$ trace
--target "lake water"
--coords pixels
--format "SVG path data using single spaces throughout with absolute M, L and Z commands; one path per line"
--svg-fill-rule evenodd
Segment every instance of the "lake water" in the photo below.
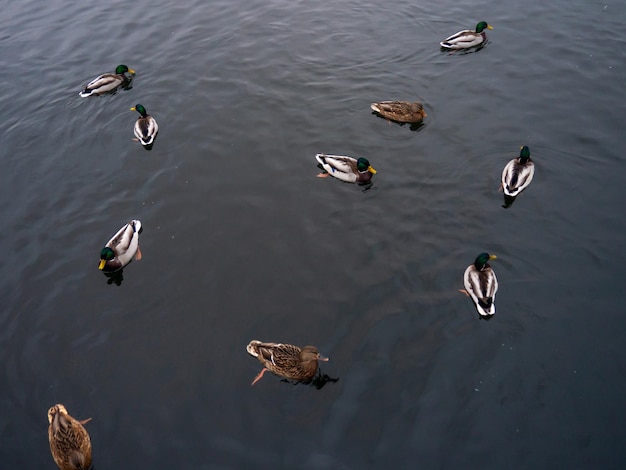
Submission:
M 626 173 L 624 115 L 626 96 L 626 5 L 622 2 L 462 2 L 257 0 L 96 2 L 4 2 L 0 43 L 1 231 L 0 398 L 0 468 L 54 468 L 47 441 L 47 408 L 62 402 L 77 419 L 88 418 L 95 469 L 382 468 L 466 469 L 541 468 L 624 468 L 626 357 L 623 178 Z M 271 375 L 250 386 L 261 365 L 244 350 L 250 339 L 315 345 L 331 360 L 321 370 L 332 379 L 321 388 L 288 384 Z M 494 318 L 481 322 L 470 300 L 460 293 L 464 269 L 483 251 L 498 254 L 492 264 L 500 282 Z M 134 217 L 142 220 L 141 261 L 131 263 L 114 283 L 97 269 L 100 249 L 119 227 Z M 366 156 L 378 171 L 371 190 L 316 176 L 315 153 Z M 498 189 L 501 170 L 527 144 L 537 167 L 532 185 L 506 210 Z M 370 102 L 392 99 L 423 100 L 428 116 L 417 132 L 371 115 Z M 77 94 L 89 80 L 124 63 L 138 72 L 130 90 L 83 100 Z M 493 25 L 486 48 L 467 54 L 447 54 L 437 43 L 482 19 Z M 160 133 L 150 153 L 131 140 L 137 102 L 159 121 Z

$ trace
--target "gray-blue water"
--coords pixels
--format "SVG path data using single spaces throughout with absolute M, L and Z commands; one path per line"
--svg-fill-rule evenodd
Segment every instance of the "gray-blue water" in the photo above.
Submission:
M 467 469 L 540 468 L 623 468 L 626 372 L 624 179 L 626 173 L 624 115 L 626 99 L 626 5 L 622 2 L 352 1 L 259 0 L 94 2 L 32 1 L 2 3 L 0 47 L 0 187 L 2 306 L 0 313 L 0 467 L 4 469 L 55 469 L 47 444 L 47 408 L 62 402 L 77 419 L 89 418 L 95 469 L 382 468 Z M 268 374 L 252 388 L 249 384 L 262 366 L 244 350 L 250 339 L 315 345 L 330 359 L 321 372 L 339 380 L 320 388 L 288 384 Z M 500 282 L 494 319 L 481 322 L 470 300 L 461 294 L 463 271 L 482 250 L 499 256 L 492 264 Z M 118 286 L 97 270 L 100 248 L 131 217 L 142 220 L 142 260 L 128 265 Z M 378 171 L 371 190 L 316 177 L 316 152 L 367 157 Z M 532 185 L 506 210 L 498 190 L 501 170 L 527 144 L 537 167 Z M 422 100 L 429 116 L 417 132 L 371 115 L 370 102 L 390 99 Z M 132 89 L 97 98 L 81 99 L 77 93 L 90 79 L 123 63 L 138 71 Z M 482 19 L 493 25 L 486 48 L 470 54 L 446 54 L 437 43 Z M 150 153 L 131 140 L 137 102 L 159 121 L 160 133 Z

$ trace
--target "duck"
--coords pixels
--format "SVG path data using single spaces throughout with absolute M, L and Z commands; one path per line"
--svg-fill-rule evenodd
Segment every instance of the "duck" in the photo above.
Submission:
M 48 416 L 49 426 L 48 431 L 49 443 L 52 456 L 56 464 L 60 470 L 86 470 L 91 467 L 92 459 L 92 449 L 90 437 L 84 426 L 91 418 L 81 421 L 78 420 L 69 415 L 63 404 L 56 404 L 48 410 Z
M 472 298 L 479 314 L 483 317 L 492 317 L 495 313 L 495 298 L 498 287 L 498 282 L 494 271 L 488 263 L 491 260 L 497 259 L 496 255 L 483 252 L 477 256 L 473 264 L 469 265 L 465 271 L 464 276 L 464 282 L 465 290 L 460 291 Z
M 99 269 L 105 272 L 110 273 L 115 272 L 120 270 L 130 263 L 133 259 L 140 260 L 142 256 L 139 246 L 139 234 L 142 228 L 140 220 L 132 220 L 118 230 L 118 231 L 106 244 L 102 249 L 100 255 Z
M 486 36 L 485 29 L 493 29 L 493 27 L 483 20 L 477 24 L 475 31 L 467 30 L 463 30 L 449 37 L 440 43 L 440 46 L 445 49 L 452 50 L 467 49 L 482 45 L 487 40 Z
M 114 73 L 104 73 L 90 81 L 86 86 L 79 94 L 82 97 L 96 96 L 116 91 L 120 86 L 127 87 L 130 83 L 136 72 L 125 65 L 122 64 L 117 66 Z
M 140 104 L 138 104 L 129 109 L 132 111 L 137 111 L 141 116 L 136 121 L 134 127 L 134 134 L 144 147 L 151 147 L 157 135 L 159 128 L 155 119 L 151 116 L 147 114 L 145 107 Z
M 353 157 L 321 154 L 316 154 L 318 165 L 323 171 L 316 176 L 321 178 L 329 175 L 348 183 L 357 183 L 362 185 L 370 183 L 373 176 L 377 172 L 366 158 L 360 157 L 358 159 Z
M 379 115 L 389 120 L 401 123 L 420 123 L 427 115 L 424 110 L 422 103 L 418 102 L 398 101 L 383 101 L 381 102 L 376 102 L 371 104 L 371 109 Z
M 316 374 L 318 369 L 318 361 L 329 361 L 327 357 L 322 356 L 315 346 L 308 345 L 301 348 L 295 345 L 279 343 L 266 343 L 256 340 L 252 340 L 246 347 L 248 353 L 259 360 L 264 367 L 251 383 L 252 386 L 261 379 L 264 373 L 268 370 L 274 374 L 285 379 L 300 382 L 308 383 L 312 381 Z
M 527 145 L 520 148 L 520 156 L 511 160 L 505 165 L 502 173 L 500 190 L 503 190 L 505 195 L 511 197 L 516 197 L 529 186 L 533 179 L 535 168 L 534 163 L 530 157 L 530 151 Z

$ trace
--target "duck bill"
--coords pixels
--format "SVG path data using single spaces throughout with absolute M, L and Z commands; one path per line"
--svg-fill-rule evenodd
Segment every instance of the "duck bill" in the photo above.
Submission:
M 106 260 L 102 259 L 101 259 L 99 263 L 99 270 L 103 270 L 106 264 Z
M 369 172 L 373 174 L 375 174 L 378 172 L 371 166 L 369 166 L 368 169 Z
M 135 74 L 136 74 L 135 70 L 129 68 L 128 71 L 129 73 L 134 75 Z
M 489 260 L 493 260 L 497 259 L 497 256 L 492 254 L 493 255 L 489 255 Z
M 329 360 L 329 358 L 324 356 L 320 355 L 318 359 L 320 361 L 328 362 Z
M 137 108 L 133 107 L 129 109 L 132 111 L 136 111 L 136 109 Z
M 487 25 L 487 29 L 491 30 L 494 28 L 490 25 Z

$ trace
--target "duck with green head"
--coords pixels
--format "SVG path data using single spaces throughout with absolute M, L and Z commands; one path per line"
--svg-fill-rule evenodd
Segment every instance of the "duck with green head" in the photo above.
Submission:
M 485 31 L 487 29 L 493 29 L 493 27 L 483 20 L 477 24 L 475 31 L 469 30 L 463 30 L 445 39 L 444 41 L 440 42 L 440 46 L 444 49 L 450 50 L 469 49 L 484 44 L 487 38 Z
M 252 382 L 253 385 L 260 380 L 265 372 L 269 371 L 285 379 L 300 382 L 309 383 L 316 376 L 318 369 L 318 360 L 325 361 L 329 359 L 321 355 L 315 346 L 306 346 L 302 348 L 290 344 L 276 343 L 265 343 L 257 340 L 253 340 L 248 344 L 247 349 L 248 353 L 259 360 L 265 366 Z
M 323 170 L 317 177 L 323 177 L 332 176 L 345 182 L 351 183 L 366 184 L 370 183 L 373 176 L 377 171 L 372 167 L 367 159 L 362 157 L 356 158 L 345 156 L 317 154 L 316 158 L 318 162 L 318 167 Z
M 134 125 L 134 134 L 139 142 L 146 148 L 151 148 L 157 135 L 159 128 L 157 122 L 152 116 L 147 114 L 145 107 L 138 103 L 135 107 L 130 108 L 131 111 L 136 111 L 141 115 L 137 119 Z
M 465 290 L 460 290 L 473 300 L 479 314 L 485 317 L 489 317 L 495 314 L 495 298 L 498 287 L 498 282 L 494 271 L 488 263 L 491 260 L 497 259 L 496 255 L 490 254 L 485 252 L 478 255 L 473 264 L 469 265 L 465 271 L 464 276 L 464 282 Z
M 500 189 L 503 190 L 505 195 L 511 197 L 515 197 L 528 187 L 533 180 L 535 168 L 534 163 L 530 157 L 530 152 L 528 146 L 522 146 L 520 150 L 520 154 L 518 158 L 514 158 L 507 163 L 503 170 L 501 180 L 501 185 Z
M 106 73 L 97 77 L 87 84 L 85 88 L 78 94 L 82 97 L 96 96 L 116 91 L 120 87 L 128 87 L 135 73 L 135 71 L 122 64 L 117 66 L 114 73 Z
M 132 220 L 122 227 L 107 243 L 102 249 L 100 256 L 99 269 L 107 273 L 119 271 L 133 260 L 140 260 L 142 256 L 139 246 L 139 234 L 142 228 L 140 220 Z

